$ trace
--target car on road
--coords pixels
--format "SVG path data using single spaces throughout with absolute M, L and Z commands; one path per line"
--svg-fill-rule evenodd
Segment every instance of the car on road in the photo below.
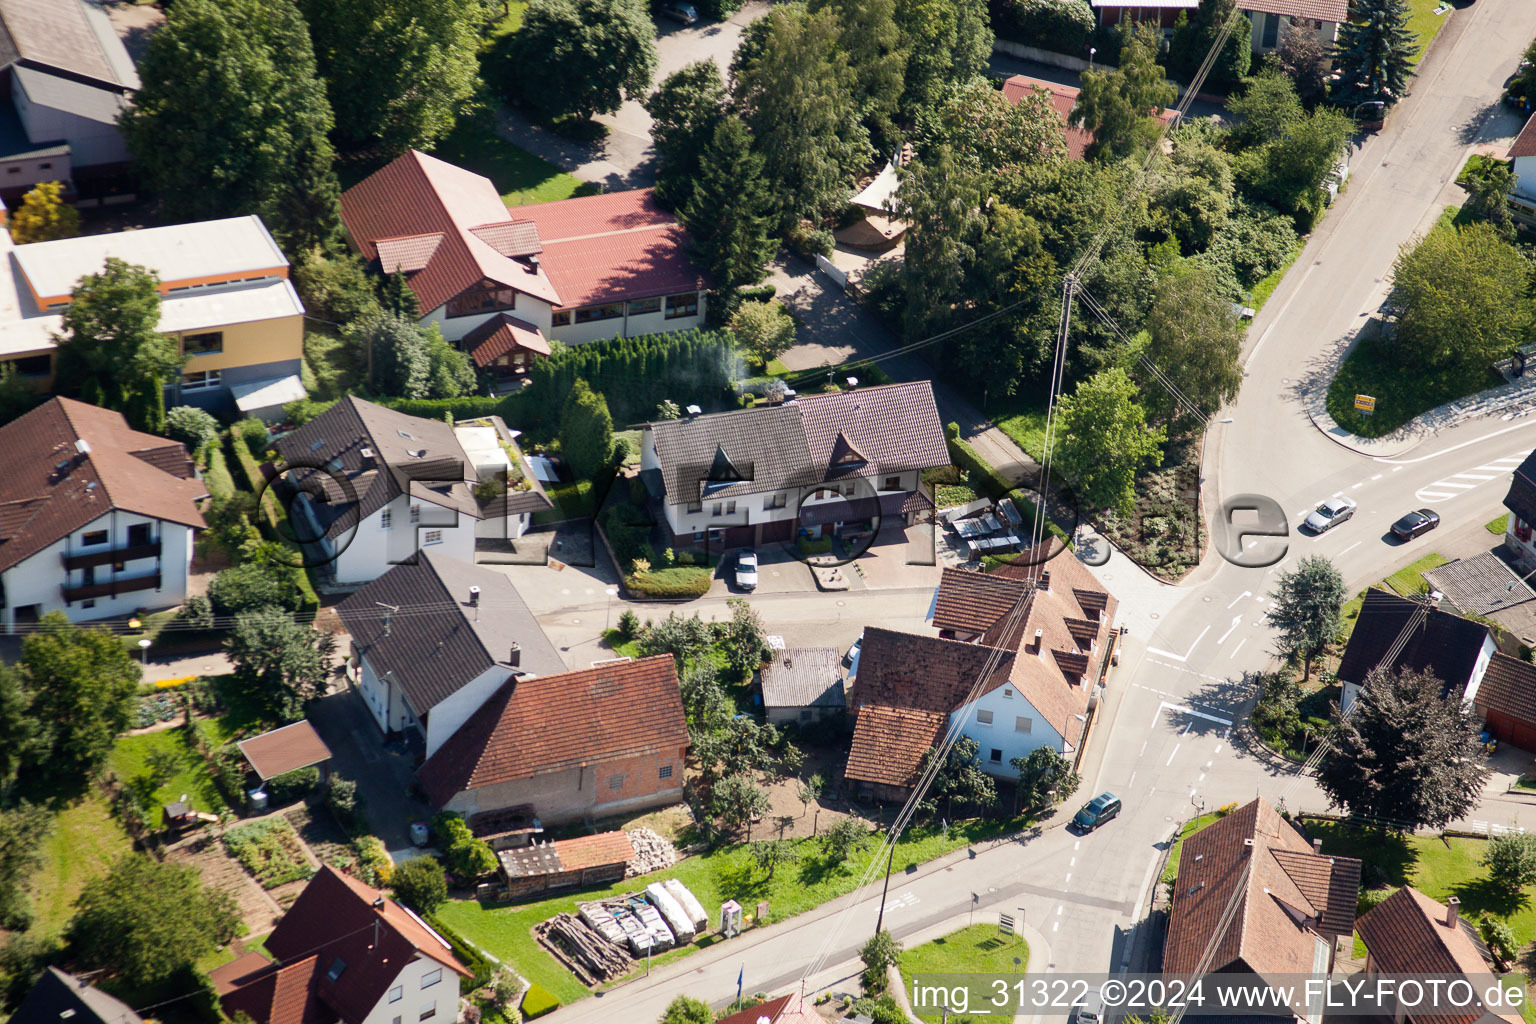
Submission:
M 1315 533 L 1320 534 L 1351 518 L 1357 508 L 1356 502 L 1346 497 L 1340 496 L 1327 499 L 1321 503 L 1306 518 L 1304 522 L 1305 527 Z
M 1103 1018 L 1104 1004 L 1102 993 L 1102 986 L 1092 987 L 1074 1007 L 1074 1024 L 1101 1024 Z
M 1406 514 L 1392 525 L 1391 532 L 1401 540 L 1406 541 L 1413 539 L 1436 528 L 1440 523 L 1440 516 L 1431 509 L 1420 509 Z
M 758 577 L 759 563 L 757 554 L 751 549 L 743 549 L 738 553 L 735 574 L 735 580 L 738 587 L 743 590 L 750 591 L 754 590 L 758 584 Z
M 688 26 L 696 24 L 700 18 L 698 12 L 693 4 L 676 0 L 669 0 L 661 9 L 664 16 Z
M 843 657 L 842 661 L 842 665 L 847 668 L 851 668 L 857 660 L 861 651 L 862 639 L 862 634 L 849 648 Z
M 1090 832 L 1118 815 L 1122 807 L 1121 800 L 1112 793 L 1106 792 L 1093 799 L 1082 808 L 1072 820 L 1072 824 L 1083 833 Z

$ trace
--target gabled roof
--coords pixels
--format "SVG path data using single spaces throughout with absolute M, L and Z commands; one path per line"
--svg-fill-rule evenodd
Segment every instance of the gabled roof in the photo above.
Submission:
M 1381 664 L 1420 604 L 1378 588 L 1367 590 L 1355 627 L 1340 663 L 1337 676 L 1343 681 L 1360 684 L 1377 665 L 1386 670 L 1407 669 L 1432 673 L 1460 695 L 1464 691 L 1489 634 L 1487 627 L 1436 608 L 1430 610 L 1423 624 L 1415 628 L 1393 664 Z
M 1410 886 L 1404 886 L 1386 900 L 1359 918 L 1355 925 L 1377 968 L 1383 974 L 1422 975 L 1477 975 L 1493 973 L 1492 967 L 1485 961 L 1471 932 L 1471 924 L 1459 918 L 1455 924 L 1447 924 L 1448 908 Z M 1469 1013 L 1462 1015 L 1437 1015 L 1434 1019 L 1450 1024 L 1468 1024 L 1481 1018 L 1481 1013 Z M 1498 1012 L 1488 1008 L 1489 1013 L 1515 1024 L 1519 1024 L 1522 1015 L 1517 1011 Z
M 360 1024 L 393 984 L 403 967 L 417 956 L 425 957 L 468 979 L 473 974 L 455 958 L 448 943 L 410 911 L 359 880 L 323 864 L 266 940 L 266 949 L 286 968 L 317 957 L 320 974 L 315 984 L 316 995 L 347 1024 Z
M 1513 472 L 1510 488 L 1503 503 L 1514 515 L 1527 523 L 1536 523 L 1536 449 Z M 1517 140 L 1516 146 L 1529 136 L 1530 153 L 1510 154 L 1525 156 L 1536 155 L 1536 130 L 1532 130 L 1536 122 L 1535 113 Z
M 552 506 L 536 483 L 523 491 L 508 492 L 504 500 L 482 505 L 472 492 L 478 477 L 451 425 L 442 421 L 410 416 L 348 394 L 306 425 L 278 439 L 274 446 L 290 470 L 288 480 L 316 497 L 311 506 L 329 538 L 338 538 L 404 493 L 475 519 L 497 518 L 514 512 L 535 511 Z
M 503 312 L 491 317 L 465 335 L 461 341 L 461 348 L 468 353 L 479 368 L 489 366 L 500 356 L 519 348 L 547 357 L 551 352 L 549 344 L 539 329 L 532 324 Z
M 660 753 L 681 755 L 689 743 L 673 657 L 661 655 L 634 661 L 623 661 L 561 674 L 511 679 L 476 711 L 421 767 L 418 777 L 435 805 L 441 806 L 460 792 L 588 765 Z
M 132 60 L 104 12 L 95 6 L 78 0 L 0 0 L 0 70 L 17 63 L 70 77 L 76 80 L 122 91 L 136 90 L 140 84 Z
M 858 710 L 845 769 L 845 777 L 852 780 L 902 787 L 914 786 L 924 753 L 939 742 L 947 728 L 948 714 L 938 712 L 872 703 Z
M 573 198 L 506 209 L 505 216 L 514 220 L 533 222 L 542 251 L 540 261 L 559 294 L 560 305 L 571 307 L 697 291 L 707 282 L 689 257 L 686 232 L 675 217 L 657 206 L 651 188 Z
M 667 503 L 677 505 L 698 501 L 705 481 L 712 479 L 742 481 L 708 488 L 710 497 L 726 497 L 805 487 L 853 475 L 885 475 L 949 464 L 949 457 L 930 382 L 922 381 L 801 397 L 793 402 L 647 424 L 655 445 Z M 839 462 L 837 457 L 852 452 L 862 459 L 857 463 Z
M 1327 965 L 1317 966 L 1320 947 L 1351 931 L 1362 865 L 1358 859 L 1316 854 L 1307 840 L 1266 801 L 1258 798 L 1184 839 L 1164 950 L 1163 972 L 1185 974 L 1220 971 L 1238 962 L 1260 975 L 1283 973 L 1313 974 Z M 1224 931 L 1217 932 L 1230 909 L 1231 916 Z
M 345 599 L 336 608 L 360 655 L 380 678 L 388 676 L 398 684 L 415 714 L 421 716 L 495 665 L 509 666 L 514 644 L 520 649 L 517 673 L 547 675 L 565 672 L 564 662 L 507 576 L 424 549 L 417 554 L 414 564 L 398 564 Z M 479 586 L 478 604 L 471 604 L 470 587 Z
M 947 567 L 942 571 L 941 581 L 936 594 L 933 621 L 934 628 L 955 630 L 967 634 L 983 634 L 1007 615 L 1019 601 L 1030 594 L 1034 588 L 1026 581 L 983 572 Z
M 42 974 L 23 999 L 10 1020 L 10 1024 L 61 1024 L 61 1019 L 68 1018 L 72 1024 L 143 1024 L 142 1019 L 125 1003 L 51 965 Z
M 843 708 L 846 703 L 839 652 L 833 648 L 790 648 L 774 652 L 773 658 L 761 671 L 761 684 L 764 707 L 816 707 Z
M 1324 22 L 1341 23 L 1347 20 L 1349 11 L 1348 0 L 1239 0 L 1238 7 L 1245 13 L 1265 13 L 1283 17 L 1310 19 Z
M 756 1024 L 765 1019 L 771 1024 L 824 1024 L 824 1019 L 799 993 L 791 993 L 743 1010 L 722 1019 L 717 1024 Z
M 1492 657 L 1474 699 L 1474 706 L 1485 716 L 1492 711 L 1536 727 L 1536 665 L 1495 651 Z
M 508 256 L 501 250 L 520 251 L 509 243 L 522 229 L 512 230 L 510 215 L 489 179 L 412 149 L 343 193 L 340 213 L 349 235 L 367 259 L 393 260 L 399 270 L 420 261 L 428 236 L 441 236 L 420 268 L 409 274 L 408 282 L 424 312 L 430 312 L 464 291 L 489 280 L 558 306 L 561 297 L 547 275 L 537 265 Z M 404 248 L 413 257 L 402 267 L 397 259 Z
M 280 966 L 257 953 L 251 953 L 210 973 L 210 979 L 220 991 L 220 1003 L 225 1014 L 232 1018 L 238 1013 L 245 1013 L 256 1024 L 333 1024 L 338 1018 L 337 1013 L 318 998 L 318 984 L 321 976 L 319 955 L 311 955 L 285 966 Z M 253 957 L 264 962 L 265 966 L 254 969 Z
M 130 429 L 122 414 L 57 396 L 0 428 L 0 570 L 8 569 L 115 509 L 194 528 L 206 526 L 195 502 L 209 493 L 196 477 L 193 463 L 180 443 Z
M 305 719 L 238 742 L 239 749 L 260 779 L 265 780 L 330 760 L 332 754 L 310 722 Z

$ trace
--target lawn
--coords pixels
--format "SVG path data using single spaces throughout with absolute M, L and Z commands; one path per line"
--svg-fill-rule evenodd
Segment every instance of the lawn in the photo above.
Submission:
M 1417 38 L 1421 47 L 1414 63 L 1421 59 L 1435 37 L 1452 16 L 1452 12 L 1448 11 L 1438 16 L 1434 14 L 1435 8 L 1439 6 L 1438 0 L 1408 0 L 1411 11 L 1408 26 Z
M 112 814 L 105 799 L 93 790 L 90 796 L 54 815 L 53 830 L 43 845 L 43 864 L 30 880 L 28 887 L 34 919 L 30 934 L 37 937 L 59 935 L 73 913 L 73 904 L 87 882 L 107 871 L 113 861 L 132 850 L 132 842 Z
M 521 27 L 523 16 L 527 6 L 526 0 L 507 0 L 505 7 L 506 13 L 485 31 L 483 39 L 487 45 L 491 45 L 502 38 L 515 32 Z
M 1513 896 L 1490 882 L 1486 868 L 1480 863 L 1487 841 L 1479 839 L 1403 835 L 1351 828 L 1340 823 L 1308 821 L 1308 835 L 1322 838 L 1324 854 L 1358 857 L 1365 863 L 1361 886 L 1366 889 L 1394 887 L 1409 884 L 1442 904 L 1450 896 L 1460 897 L 1462 916 L 1475 923 L 1482 914 L 1506 918 L 1521 946 L 1536 939 L 1536 905 L 1531 901 L 1532 886 Z
M 925 975 L 960 973 L 1010 973 L 1015 970 L 1014 957 L 1027 967 L 1029 955 L 1028 944 L 1017 935 L 1009 936 L 1001 933 L 996 920 L 976 923 L 906 951 L 900 958 L 899 967 L 904 979 L 910 984 L 913 979 Z M 920 1020 L 934 1022 L 943 1020 L 940 1014 L 917 1014 Z
M 1217 820 L 1220 816 L 1214 812 L 1210 812 L 1191 819 L 1184 825 L 1172 848 L 1162 876 L 1162 882 L 1171 883 L 1176 879 L 1178 871 L 1183 842 L 1189 836 Z
M 1393 573 L 1385 581 L 1392 590 L 1404 597 L 1429 592 L 1429 585 L 1422 575 L 1425 572 L 1446 564 L 1448 560 L 1437 553 L 1430 553 Z
M 1046 422 L 1046 410 L 1044 405 L 1033 400 L 1026 400 L 1015 396 L 1005 414 L 995 420 L 996 426 L 1033 458 L 1038 461 L 1043 457 Z
M 1478 393 L 1504 383 L 1503 377 L 1491 367 L 1477 367 L 1468 372 L 1436 372 L 1416 367 L 1405 367 L 1394 357 L 1390 339 L 1374 337 L 1361 340 L 1344 361 L 1329 388 L 1326 403 L 1328 412 L 1340 426 L 1358 436 L 1371 438 L 1384 436 L 1421 414 L 1449 402 Z M 1376 398 L 1374 414 L 1366 417 L 1353 407 L 1356 394 L 1370 395 Z
M 1485 524 L 1485 529 L 1490 533 L 1496 535 L 1502 535 L 1507 531 L 1508 521 L 1508 513 L 1506 513 Z
M 872 838 L 843 865 L 831 865 L 819 855 L 820 845 L 816 839 L 786 840 L 800 855 L 796 862 L 780 866 L 772 881 L 756 865 L 746 844 L 727 847 L 686 859 L 666 871 L 621 882 L 605 889 L 569 894 L 521 906 L 487 908 L 472 900 L 454 900 L 440 908 L 434 916 L 470 943 L 516 968 L 520 974 L 550 990 L 565 1004 L 588 996 L 588 989 L 543 950 L 531 934 L 532 926 L 561 912 L 575 912 L 577 902 L 641 891 L 648 882 L 674 876 L 690 889 L 704 906 L 712 908 L 729 899 L 737 899 L 750 914 L 760 900 L 769 903 L 768 923 L 794 916 L 853 890 L 879 848 Z M 1003 822 L 967 822 L 951 826 L 947 837 L 929 827 L 913 828 L 898 844 L 894 872 L 905 872 L 940 855 L 1022 827 L 1023 820 Z M 652 966 L 678 958 L 718 940 L 711 933 L 690 945 L 655 958 Z
M 597 192 L 597 187 L 559 170 L 555 165 L 503 139 L 485 121 L 463 118 L 431 153 L 436 157 L 489 178 L 508 206 L 554 201 Z
M 184 794 L 195 810 L 218 814 L 228 809 L 203 761 L 187 743 L 184 730 L 178 727 L 157 732 L 120 737 L 108 758 L 108 767 L 135 796 L 151 829 L 159 825 L 161 805 L 182 799 Z

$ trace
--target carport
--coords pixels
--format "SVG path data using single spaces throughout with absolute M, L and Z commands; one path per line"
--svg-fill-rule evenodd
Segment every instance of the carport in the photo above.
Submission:
M 318 767 L 322 783 L 328 778 L 331 752 L 307 719 L 238 742 L 238 747 L 263 784 L 275 777 L 309 767 Z

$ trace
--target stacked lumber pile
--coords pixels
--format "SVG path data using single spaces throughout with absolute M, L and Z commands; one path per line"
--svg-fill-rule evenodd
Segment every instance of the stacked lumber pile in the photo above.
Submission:
M 623 947 L 609 941 L 585 922 L 571 913 L 563 913 L 536 925 L 534 931 L 535 938 L 586 985 L 593 986 L 622 976 L 632 968 L 634 961 Z

